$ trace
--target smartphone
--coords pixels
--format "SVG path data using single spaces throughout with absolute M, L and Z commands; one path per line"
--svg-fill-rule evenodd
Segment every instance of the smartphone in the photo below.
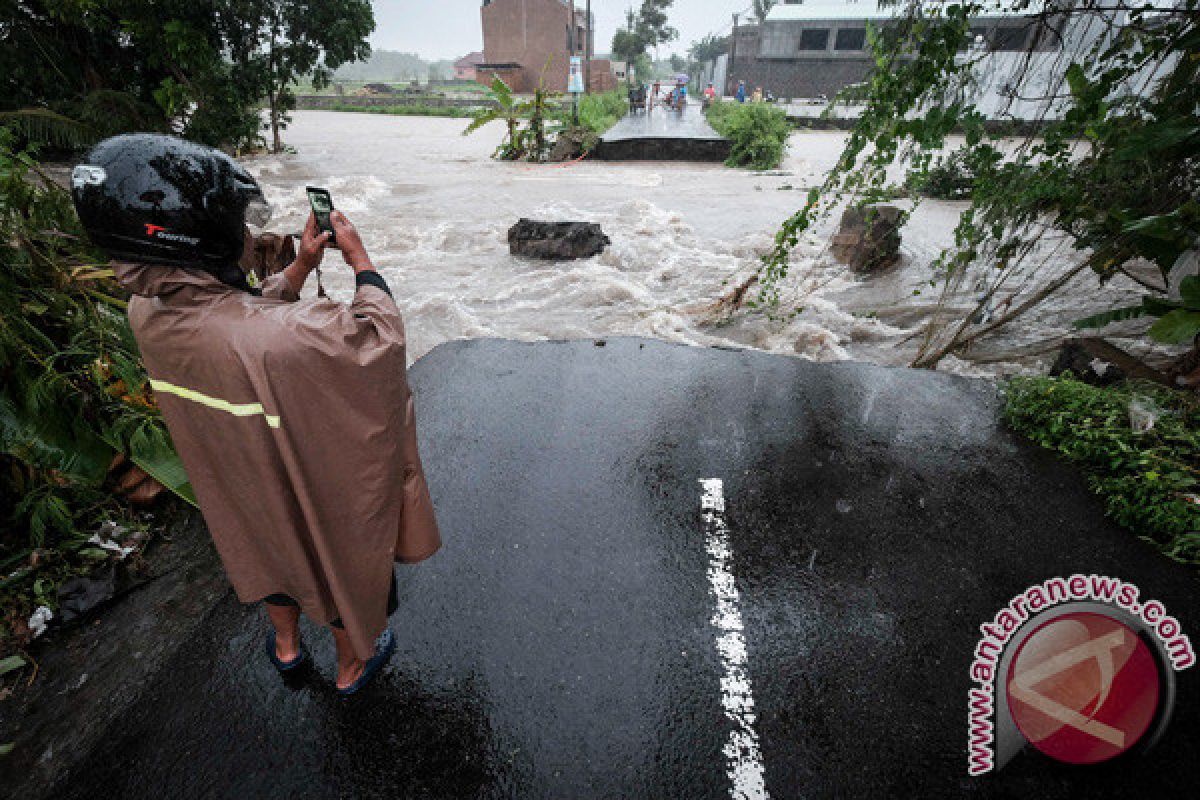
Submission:
M 330 233 L 330 243 L 336 245 L 336 239 L 330 217 L 334 207 L 330 194 L 326 189 L 309 186 L 306 190 L 309 201 L 320 231 Z

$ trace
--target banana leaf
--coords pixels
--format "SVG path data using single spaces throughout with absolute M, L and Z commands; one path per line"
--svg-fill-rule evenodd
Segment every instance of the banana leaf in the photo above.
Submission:
M 194 507 L 198 507 L 198 502 L 179 456 L 168 439 L 160 435 L 150 435 L 143 429 L 139 429 L 130 438 L 127 455 L 130 460 L 174 494 Z
M 159 482 L 178 498 L 195 507 L 199 507 L 184 465 L 167 435 L 154 429 L 143 426 L 134 431 L 127 447 L 121 447 L 119 438 L 112 431 L 107 434 L 108 441 L 153 479 Z
M 6 386 L 0 393 L 0 452 L 39 469 L 52 470 L 71 481 L 90 486 L 99 486 L 105 478 L 114 454 L 114 448 L 90 428 L 69 408 L 56 407 L 52 410 L 34 411 L 13 397 Z

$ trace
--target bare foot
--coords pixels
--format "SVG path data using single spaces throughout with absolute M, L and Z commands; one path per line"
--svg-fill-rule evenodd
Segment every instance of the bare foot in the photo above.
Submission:
M 285 663 L 289 663 L 295 660 L 299 655 L 299 636 L 298 631 L 290 634 L 285 634 L 277 631 L 275 639 L 276 645 L 276 657 L 281 661 Z
M 347 688 L 357 681 L 362 674 L 365 667 L 365 662 L 360 660 L 355 660 L 346 665 L 339 665 L 339 669 L 336 684 L 338 689 L 343 689 Z

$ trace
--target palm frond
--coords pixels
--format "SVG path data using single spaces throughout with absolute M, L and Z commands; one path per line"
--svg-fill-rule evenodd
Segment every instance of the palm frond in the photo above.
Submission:
M 0 111 L 0 128 L 7 128 L 32 144 L 45 145 L 67 149 L 76 149 L 81 148 L 95 141 L 96 135 L 92 128 L 79 121 L 45 108 L 28 108 L 12 111 Z

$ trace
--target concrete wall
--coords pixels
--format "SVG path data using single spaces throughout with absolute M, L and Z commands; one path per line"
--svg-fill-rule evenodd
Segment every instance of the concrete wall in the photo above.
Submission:
M 591 77 L 589 88 L 590 92 L 605 92 L 618 88 L 618 82 L 614 74 L 612 62 L 607 59 L 593 59 L 591 63 Z
M 733 95 L 739 80 L 745 80 L 748 94 L 760 87 L 780 98 L 832 97 L 845 86 L 864 81 L 874 66 L 874 62 L 866 59 L 823 58 L 810 58 L 801 60 L 763 59 L 746 62 L 739 61 L 730 71 L 728 83 L 732 88 L 728 93 Z
M 488 101 L 482 98 L 447 97 L 437 95 L 401 94 L 360 96 L 352 95 L 300 95 L 296 97 L 298 110 L 325 110 L 340 106 L 360 108 L 412 106 L 471 108 L 483 105 Z
M 866 22 L 862 19 L 769 20 L 761 25 L 739 26 L 735 38 L 735 49 L 725 85 L 727 94 L 734 94 L 739 79 L 746 82 L 748 92 L 759 86 L 780 98 L 803 98 L 832 97 L 847 86 L 865 81 L 875 65 L 864 45 L 839 48 L 839 31 L 865 30 Z M 1063 70 L 1055 64 L 1060 55 L 1059 46 L 1051 37 L 1036 37 L 1034 27 L 1029 21 L 1018 18 L 979 17 L 972 22 L 971 31 L 981 37 L 981 46 L 988 54 L 981 71 L 987 88 L 982 108 L 989 114 L 1014 114 L 1019 118 L 1034 118 L 1037 111 L 1028 104 L 1014 104 L 999 96 L 1008 81 L 1020 68 L 1025 47 L 1034 44 L 1030 79 L 1035 86 Z M 821 49 L 806 49 L 815 45 L 804 36 L 818 31 L 827 32 Z M 1066 28 L 1069 40 L 1074 30 L 1071 25 L 1059 25 Z M 873 20 L 875 26 L 887 24 L 882 20 Z

